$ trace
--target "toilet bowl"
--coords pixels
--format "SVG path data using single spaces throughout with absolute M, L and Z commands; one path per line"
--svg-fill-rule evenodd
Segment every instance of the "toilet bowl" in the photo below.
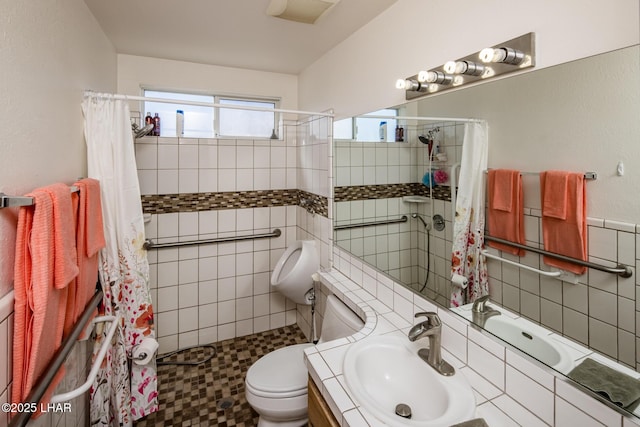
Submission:
M 257 427 L 298 427 L 307 423 L 307 390 L 308 374 L 304 361 L 303 350 L 314 345 L 309 343 L 289 346 L 274 351 L 264 356 L 254 363 L 248 370 L 245 382 L 245 396 L 248 402 L 260 416 Z M 319 343 L 336 339 L 351 335 L 360 330 L 364 324 L 362 320 L 339 300 L 335 295 L 329 295 L 327 300 Z

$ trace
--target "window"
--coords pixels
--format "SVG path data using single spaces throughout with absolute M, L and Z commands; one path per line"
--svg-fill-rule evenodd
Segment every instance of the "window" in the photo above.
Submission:
M 257 111 L 237 109 L 230 109 L 220 108 L 219 113 L 219 125 L 218 135 L 223 136 L 271 137 L 272 131 L 276 128 L 276 120 L 274 112 Z M 255 101 L 224 98 L 220 98 L 218 103 L 222 104 L 266 108 L 277 108 L 275 102 Z
M 334 122 L 334 139 L 343 139 L 367 142 L 374 142 L 381 141 L 380 136 L 380 128 L 381 122 L 386 122 L 386 142 L 395 142 L 395 129 L 397 124 L 397 120 L 390 118 L 376 118 L 356 117 L 352 118 L 339 120 Z M 393 117 L 398 115 L 397 109 L 384 109 L 368 113 L 372 115 Z
M 150 113 L 153 118 L 157 112 L 160 119 L 161 136 L 176 137 L 176 110 L 184 110 L 184 136 L 198 138 L 233 137 L 269 138 L 277 125 L 278 116 L 275 112 L 246 110 L 226 108 L 217 108 L 184 104 L 179 101 L 189 101 L 224 104 L 271 109 L 277 108 L 277 101 L 245 98 L 222 97 L 214 95 L 201 95 L 149 90 L 144 90 L 145 96 L 153 98 L 176 99 L 175 103 L 144 101 L 144 114 Z

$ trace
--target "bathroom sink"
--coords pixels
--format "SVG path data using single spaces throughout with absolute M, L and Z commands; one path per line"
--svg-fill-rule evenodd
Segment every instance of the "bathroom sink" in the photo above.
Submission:
M 550 367 L 562 373 L 567 374 L 574 366 L 574 360 L 565 349 L 562 343 L 558 342 L 547 336 L 536 333 L 533 327 L 529 327 L 526 323 L 503 315 L 492 317 L 486 320 L 484 325 L 484 329 Z
M 476 406 L 474 394 L 465 377 L 460 373 L 447 377 L 441 375 L 417 356 L 417 350 L 426 345 L 425 339 L 411 344 L 407 337 L 381 335 L 369 337 L 352 345 L 345 354 L 343 370 L 346 383 L 357 404 L 388 425 L 424 427 L 449 426 L 474 417 Z M 396 407 L 401 404 L 408 405 L 411 412 L 411 418 L 407 419 L 396 414 Z

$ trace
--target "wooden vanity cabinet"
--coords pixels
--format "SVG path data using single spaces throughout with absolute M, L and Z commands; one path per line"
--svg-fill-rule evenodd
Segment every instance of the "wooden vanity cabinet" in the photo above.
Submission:
M 330 409 L 327 403 L 322 396 L 320 391 L 311 378 L 309 376 L 308 383 L 308 415 L 309 421 L 308 423 L 309 427 L 340 427 L 340 425 L 335 418 Z

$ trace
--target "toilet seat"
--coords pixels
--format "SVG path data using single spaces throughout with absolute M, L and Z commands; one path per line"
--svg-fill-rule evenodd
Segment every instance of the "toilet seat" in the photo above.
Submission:
M 247 391 L 256 396 L 277 399 L 307 395 L 308 372 L 304 360 L 303 350 L 314 345 L 310 343 L 304 343 L 285 347 L 271 352 L 262 357 L 250 367 L 247 373 L 245 383 Z

